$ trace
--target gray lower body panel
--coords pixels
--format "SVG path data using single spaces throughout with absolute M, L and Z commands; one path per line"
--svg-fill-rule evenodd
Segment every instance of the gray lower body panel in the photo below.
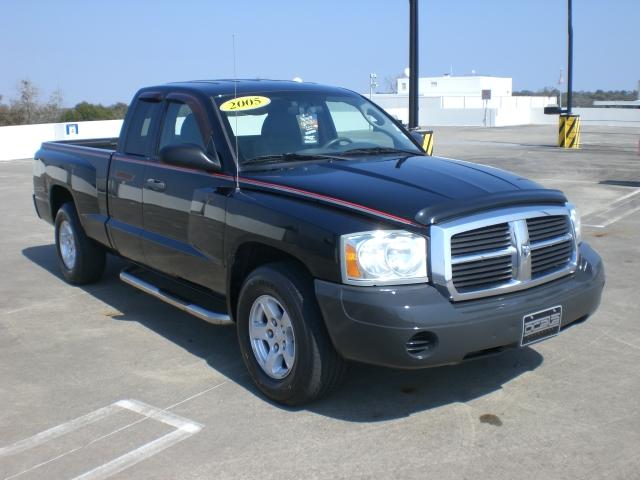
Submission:
M 578 269 L 574 274 L 527 290 L 498 296 L 460 302 L 451 302 L 431 285 L 372 287 L 351 286 L 315 280 L 316 295 L 330 335 L 338 352 L 347 359 L 396 368 L 420 368 L 457 363 L 483 353 L 519 346 L 523 331 L 523 316 L 558 305 L 562 307 L 562 329 L 591 315 L 598 307 L 605 281 L 604 267 L 598 254 L 584 243 L 580 247 Z M 419 355 L 412 355 L 407 352 L 406 344 L 417 332 L 429 332 L 428 336 L 432 341 L 427 351 Z

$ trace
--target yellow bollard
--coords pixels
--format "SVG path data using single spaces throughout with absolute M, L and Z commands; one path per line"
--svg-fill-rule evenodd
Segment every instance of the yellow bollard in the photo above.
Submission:
M 572 115 L 562 114 L 559 118 L 559 126 L 558 145 L 563 148 L 580 149 L 580 119 L 579 115 Z
M 432 156 L 433 154 L 433 131 L 431 130 L 420 132 L 424 134 L 422 145 L 422 148 L 428 156 Z
M 558 146 L 563 147 L 564 147 L 565 143 L 565 129 L 566 119 L 567 118 L 560 114 L 559 119 L 558 141 Z

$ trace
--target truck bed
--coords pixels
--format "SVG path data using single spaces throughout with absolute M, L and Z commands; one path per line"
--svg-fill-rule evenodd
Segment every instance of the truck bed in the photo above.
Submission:
M 109 150 L 116 150 L 118 142 L 118 136 L 113 138 L 100 138 L 90 139 L 68 140 L 54 141 L 45 143 L 50 144 L 72 145 L 86 147 Z
M 59 203 L 67 200 L 60 196 L 60 192 L 69 192 L 76 206 L 82 225 L 88 236 L 108 247 L 111 247 L 105 228 L 108 219 L 106 186 L 111 158 L 117 148 L 118 138 L 91 139 L 44 142 L 34 158 L 34 202 L 39 216 L 50 223 L 54 222 Z

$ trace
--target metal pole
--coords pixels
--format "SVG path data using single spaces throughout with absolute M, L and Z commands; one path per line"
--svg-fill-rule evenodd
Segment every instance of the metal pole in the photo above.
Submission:
M 410 27 L 409 70 L 409 129 L 418 127 L 418 74 L 419 76 L 418 67 L 418 0 L 409 0 L 410 8 Z
M 573 52 L 573 39 L 572 16 L 572 0 L 568 0 L 568 61 L 567 84 L 567 113 L 569 116 L 572 112 L 572 74 Z
M 563 72 L 562 68 L 560 68 L 560 74 L 558 82 L 559 89 L 558 87 L 559 93 L 559 102 L 558 106 L 561 110 L 562 106 L 562 90 L 561 90 L 564 83 Z
M 377 79 L 377 75 L 374 73 L 370 73 L 370 87 L 369 98 L 372 99 L 373 90 L 378 86 Z

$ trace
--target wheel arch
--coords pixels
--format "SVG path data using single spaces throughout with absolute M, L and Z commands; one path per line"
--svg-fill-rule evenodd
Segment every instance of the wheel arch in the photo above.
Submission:
M 75 200 L 69 188 L 58 184 L 54 184 L 50 189 L 50 199 L 51 217 L 55 223 L 55 218 L 58 211 L 64 204 L 70 202 L 75 205 Z
M 274 263 L 288 263 L 293 265 L 312 281 L 313 277 L 308 267 L 298 258 L 292 254 L 276 247 L 257 241 L 248 241 L 238 246 L 232 258 L 232 262 L 228 271 L 227 287 L 227 307 L 231 318 L 235 321 L 238 299 L 242 284 L 248 275 L 257 268 L 264 265 Z

